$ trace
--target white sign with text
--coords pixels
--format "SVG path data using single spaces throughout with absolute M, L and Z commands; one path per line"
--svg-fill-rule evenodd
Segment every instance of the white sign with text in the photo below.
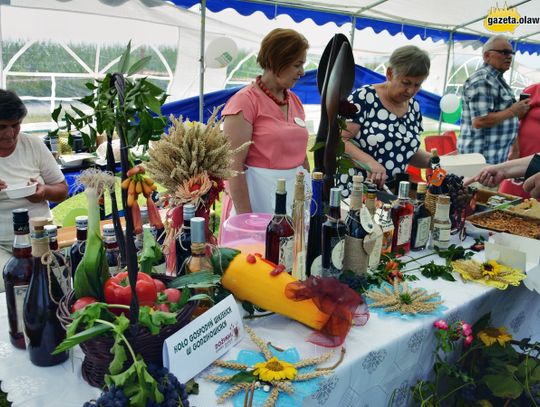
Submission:
M 180 382 L 185 382 L 191 379 L 234 346 L 244 335 L 242 319 L 234 296 L 230 295 L 165 340 L 163 347 L 163 364 L 177 377 Z

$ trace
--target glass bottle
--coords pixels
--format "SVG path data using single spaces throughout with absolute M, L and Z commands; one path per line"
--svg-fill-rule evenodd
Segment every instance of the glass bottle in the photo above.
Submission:
M 396 254 L 396 256 L 404 255 L 410 251 L 412 224 L 414 210 L 414 206 L 409 202 L 409 193 L 410 183 L 406 181 L 401 181 L 399 185 L 398 202 L 393 207 L 391 213 L 394 226 L 394 232 L 392 244 L 392 252 Z
M 392 206 L 389 204 L 384 204 L 377 212 L 375 219 L 375 223 L 381 228 L 382 232 L 382 242 L 380 251 L 382 255 L 391 253 L 392 249 L 392 243 L 394 232 L 394 225 L 392 220 L 391 213 Z
M 33 230 L 31 240 L 32 244 L 33 272 L 23 306 L 23 313 L 25 332 L 27 339 L 27 348 L 31 362 L 38 366 L 51 366 L 64 362 L 68 357 L 67 351 L 54 355 L 50 355 L 54 350 L 65 338 L 65 331 L 61 325 L 56 314 L 59 302 L 63 294 L 55 275 L 46 265 L 46 258 L 51 255 L 48 238 L 45 233 L 44 226 L 48 223 L 48 219 L 39 217 L 29 219 Z
M 71 288 L 71 277 L 69 273 L 69 269 L 66 265 L 66 261 L 64 256 L 61 252 L 59 248 L 57 237 L 57 225 L 45 225 L 44 228 L 46 234 L 49 240 L 49 249 L 54 255 L 56 259 L 56 264 L 52 265 L 51 266 L 60 285 L 64 294 L 66 294 Z
M 319 276 L 321 275 L 321 269 L 322 265 L 321 260 L 321 237 L 322 225 L 325 221 L 323 201 L 322 197 L 323 191 L 323 172 L 312 172 L 312 197 L 310 211 L 310 221 L 309 225 L 307 249 L 306 262 L 306 273 L 308 277 L 311 274 Z
M 449 215 L 450 209 L 450 197 L 446 195 L 439 195 L 437 198 L 436 209 L 433 221 L 432 239 L 431 246 L 434 249 L 444 249 L 448 248 L 450 240 L 451 224 Z
M 265 258 L 276 264 L 282 264 L 287 272 L 292 273 L 293 253 L 293 242 L 294 238 L 293 221 L 291 217 L 287 215 L 286 208 L 286 199 L 287 195 L 285 179 L 278 179 L 276 189 L 275 208 L 275 212 L 273 217 L 266 229 L 266 235 Z
M 191 256 L 186 260 L 185 270 L 186 274 L 194 273 L 204 270 L 212 270 L 212 264 L 206 250 L 205 225 L 205 219 L 202 217 L 193 217 L 190 222 L 191 234 Z M 200 300 L 198 309 L 195 311 L 194 315 L 199 315 L 201 314 L 212 306 L 212 302 L 209 300 Z M 212 297 L 212 289 L 208 288 L 201 288 L 194 290 L 199 294 L 206 294 Z
M 191 254 L 191 219 L 195 217 L 195 213 L 196 209 L 194 205 L 190 204 L 183 205 L 183 225 L 176 241 L 176 271 L 177 275 L 184 274 L 183 266 L 185 261 Z
M 431 171 L 431 173 L 428 178 L 429 180 L 429 192 L 434 195 L 439 195 L 443 193 L 442 184 L 444 178 L 445 172 L 441 169 L 440 160 L 437 148 L 432 148 L 431 153 L 432 157 L 430 159 L 429 164 Z
M 343 270 L 351 271 L 359 275 L 367 273 L 369 255 L 364 248 L 364 238 L 373 231 L 373 220 L 368 210 L 363 204 L 363 177 L 356 175 L 353 179 L 350 202 L 350 208 L 345 221 L 347 228 L 347 232 L 345 236 L 344 249 Z
M 370 237 L 373 241 L 373 248 L 369 256 L 368 263 L 369 268 L 373 270 L 377 268 L 380 262 L 380 260 L 383 242 L 383 234 L 382 230 L 380 226 L 377 222 L 373 222 L 373 230 Z M 367 189 L 365 205 L 371 216 L 375 220 L 377 211 L 376 187 L 373 183 L 369 183 Z
M 84 215 L 75 217 L 76 227 L 76 241 L 72 245 L 69 253 L 71 272 L 72 277 L 74 280 L 77 267 L 81 260 L 84 254 L 87 236 L 88 220 L 88 216 Z
M 298 280 L 302 281 L 307 278 L 306 271 L 306 255 L 304 206 L 305 196 L 304 173 L 300 171 L 296 174 L 295 189 L 293 203 L 293 216 L 292 216 L 295 232 L 293 242 L 293 255 L 292 276 Z
M 425 207 L 425 199 L 427 187 L 426 183 L 420 181 L 417 186 L 417 190 L 416 205 L 414 211 L 413 222 L 411 236 L 411 251 L 417 251 L 424 250 L 428 245 L 431 227 L 431 212 Z
M 106 253 L 107 260 L 109 268 L 109 273 L 113 276 L 120 272 L 121 266 L 120 253 L 118 244 L 115 232 L 114 224 L 104 224 L 103 227 L 103 241 Z
M 347 226 L 340 218 L 340 204 L 341 192 L 339 188 L 331 188 L 330 193 L 329 211 L 327 216 L 327 220 L 322 224 L 322 236 L 321 240 L 322 246 L 322 277 L 338 277 L 342 273 L 344 250 L 344 241 L 347 230 Z
M 25 343 L 23 331 L 23 303 L 28 287 L 32 273 L 32 258 L 29 226 L 28 209 L 16 209 L 12 211 L 13 218 L 14 238 L 12 249 L 12 256 L 5 264 L 3 270 L 3 276 L 5 288 L 10 341 L 16 348 L 25 349 Z

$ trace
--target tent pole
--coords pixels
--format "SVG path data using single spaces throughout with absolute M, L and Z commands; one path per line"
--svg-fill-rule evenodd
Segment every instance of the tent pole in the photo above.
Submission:
M 453 39 L 454 31 L 452 31 L 449 36 L 447 53 L 447 57 L 445 71 L 443 84 L 442 95 L 444 96 L 446 89 L 448 78 L 449 65 L 451 49 L 453 49 Z M 442 120 L 442 110 L 439 116 L 438 133 L 441 134 Z
M 356 26 L 356 16 L 353 16 L 352 21 L 352 23 L 350 35 L 350 40 L 351 50 L 354 50 L 354 42 Z
M 513 77 L 514 77 L 515 59 L 515 54 L 514 57 L 512 59 L 510 71 L 509 86 L 512 87 Z M 516 51 L 517 51 L 517 47 L 518 45 L 519 39 L 517 39 L 514 41 L 513 50 Z
M 201 0 L 201 31 L 200 54 L 200 78 L 199 101 L 199 121 L 203 123 L 204 117 L 204 84 L 205 66 L 204 62 L 205 56 L 205 30 L 206 8 L 206 0 Z
M 0 6 L 0 87 L 1 89 L 5 89 L 6 87 L 4 70 L 3 51 L 3 40 L 2 29 L 1 18 L 2 18 L 1 14 L 2 6 Z

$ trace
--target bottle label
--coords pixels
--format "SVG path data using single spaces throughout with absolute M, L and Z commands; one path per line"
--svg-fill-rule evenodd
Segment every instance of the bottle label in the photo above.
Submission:
M 381 253 L 383 254 L 391 253 L 392 243 L 394 231 L 393 227 L 386 230 L 383 229 L 383 235 L 381 249 Z
M 364 239 L 360 239 L 350 236 L 345 236 L 344 243 L 343 271 L 351 271 L 358 275 L 362 275 L 367 272 L 368 260 L 368 255 L 364 249 L 363 243 Z
M 64 265 L 58 265 L 53 267 L 52 266 L 52 271 L 54 274 L 57 280 L 64 295 L 70 290 L 70 279 L 69 272 L 68 268 Z
M 383 244 L 383 234 L 381 228 L 377 228 L 373 234 L 371 235 L 374 240 L 374 244 L 373 249 L 369 257 L 368 264 L 371 269 L 375 268 L 379 265 Z
M 428 241 L 429 237 L 430 230 L 431 224 L 431 217 L 426 217 L 417 219 L 417 231 L 415 240 L 414 245 L 415 248 L 420 247 L 425 247 Z
M 447 248 L 449 244 L 450 239 L 451 229 L 449 224 L 440 224 L 434 223 L 432 234 L 432 238 L 433 246 L 439 248 Z
M 369 211 L 366 207 L 367 206 L 362 206 L 361 210 L 360 211 L 360 222 L 364 230 L 368 233 L 372 233 L 374 226 L 374 222 L 372 217 Z
M 322 255 L 318 255 L 313 261 L 311 266 L 310 273 L 311 276 L 322 277 L 323 273 L 322 272 Z
M 344 247 L 344 237 L 332 237 L 330 241 L 331 252 L 330 261 L 330 267 L 322 269 L 322 277 L 334 277 L 336 278 L 340 276 L 343 265 Z
M 15 305 L 15 310 L 17 319 L 17 323 L 16 332 L 23 332 L 23 305 L 27 290 L 28 290 L 28 285 L 16 285 L 12 288 L 14 289 Z
M 399 218 L 398 233 L 396 245 L 399 246 L 405 244 L 410 240 L 412 228 L 412 221 L 413 217 L 411 213 L 408 215 L 404 215 Z
M 283 265 L 288 273 L 292 273 L 293 258 L 294 236 L 289 236 L 287 237 L 280 237 L 279 250 L 279 263 Z

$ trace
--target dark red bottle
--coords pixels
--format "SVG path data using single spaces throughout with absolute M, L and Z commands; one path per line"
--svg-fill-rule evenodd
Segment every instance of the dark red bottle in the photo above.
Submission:
M 83 215 L 81 216 L 77 216 L 75 220 L 76 222 L 76 236 L 77 240 L 71 246 L 69 255 L 70 259 L 70 264 L 72 277 L 74 281 L 76 269 L 82 258 L 84 254 L 87 237 L 88 216 Z
M 25 349 L 25 343 L 23 331 L 23 304 L 30 280 L 32 272 L 32 261 L 28 211 L 27 209 L 16 209 L 12 211 L 13 217 L 14 236 L 12 256 L 5 265 L 3 271 L 3 276 L 6 294 L 10 341 L 16 348 Z
M 286 199 L 287 195 L 286 188 L 285 179 L 278 179 L 276 189 L 275 213 L 266 230 L 266 237 L 265 258 L 276 264 L 282 264 L 287 272 L 292 273 L 293 255 L 292 257 L 294 237 L 293 222 L 291 217 L 286 214 Z
M 414 212 L 414 207 L 409 199 L 409 193 L 410 183 L 407 181 L 401 181 L 399 185 L 398 198 L 398 202 L 392 209 L 391 214 L 395 229 L 394 230 L 392 245 L 392 252 L 399 256 L 407 253 L 410 251 L 413 216 Z
M 25 331 L 27 338 L 27 348 L 31 362 L 37 366 L 52 366 L 64 362 L 68 357 L 68 351 L 53 355 L 51 354 L 54 350 L 65 338 L 66 334 L 57 316 L 58 304 L 63 295 L 62 289 L 54 273 L 47 265 L 47 258 L 54 255 L 50 252 L 48 239 L 45 233 L 44 226 L 49 221 L 45 218 L 36 217 L 29 220 L 33 228 L 32 241 L 33 272 L 24 302 L 23 309 L 23 315 Z
M 56 258 L 56 262 L 53 267 L 55 274 L 64 294 L 66 294 L 71 288 L 71 279 L 68 266 L 66 266 L 66 260 L 62 252 L 59 248 L 57 237 L 57 225 L 45 225 L 44 229 L 49 240 L 49 248 Z

